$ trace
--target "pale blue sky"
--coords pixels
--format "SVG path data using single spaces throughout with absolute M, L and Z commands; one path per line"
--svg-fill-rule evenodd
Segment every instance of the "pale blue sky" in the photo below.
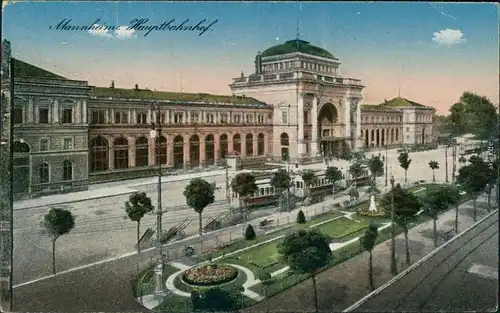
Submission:
M 230 93 L 227 84 L 243 70 L 249 75 L 253 69 L 253 60 L 256 52 L 296 37 L 297 20 L 300 26 L 300 38 L 327 49 L 342 61 L 341 71 L 344 75 L 362 79 L 366 86 L 365 101 L 371 103 L 395 96 L 400 83 L 406 97 L 445 109 L 456 101 L 465 88 L 481 93 L 498 102 L 498 6 L 494 4 L 410 3 L 331 3 L 211 2 L 130 2 L 29 2 L 10 5 L 3 10 L 3 37 L 11 41 L 14 56 L 39 66 L 76 79 L 84 79 L 95 85 L 108 85 L 113 78 L 120 87 L 132 87 L 134 83 L 152 88 L 171 90 L 179 90 L 181 74 L 184 91 Z M 189 18 L 191 22 L 219 20 L 210 31 L 201 36 L 194 32 L 154 31 L 144 38 L 144 32 L 137 32 L 135 38 L 122 39 L 93 36 L 85 31 L 59 31 L 53 29 L 64 18 L 72 20 L 70 25 L 88 25 L 99 19 L 108 25 L 128 25 L 133 18 L 149 18 L 149 25 L 156 25 L 175 18 L 177 23 Z M 433 40 L 434 33 L 447 29 L 462 32 L 461 43 L 440 45 Z

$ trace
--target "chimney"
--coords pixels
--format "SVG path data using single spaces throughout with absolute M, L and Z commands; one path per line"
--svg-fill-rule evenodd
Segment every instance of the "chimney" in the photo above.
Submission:
M 135 90 L 138 91 L 139 89 L 139 88 L 138 84 L 135 84 Z
M 110 88 L 115 88 L 115 82 L 113 79 L 111 82 Z
M 261 53 L 259 50 L 255 59 L 255 73 L 256 75 L 260 75 L 261 74 L 262 58 Z

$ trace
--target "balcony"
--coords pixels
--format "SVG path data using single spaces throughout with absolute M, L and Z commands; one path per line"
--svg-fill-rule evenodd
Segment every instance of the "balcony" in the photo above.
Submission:
M 271 73 L 259 75 L 251 75 L 246 77 L 242 77 L 234 78 L 231 86 L 237 87 L 242 86 L 249 84 L 254 84 L 274 82 L 283 82 L 297 80 L 297 79 L 304 80 L 330 83 L 335 84 L 348 85 L 363 86 L 361 80 L 357 79 L 340 77 L 336 76 L 331 76 L 319 75 L 315 73 L 311 72 L 286 72 L 284 73 Z

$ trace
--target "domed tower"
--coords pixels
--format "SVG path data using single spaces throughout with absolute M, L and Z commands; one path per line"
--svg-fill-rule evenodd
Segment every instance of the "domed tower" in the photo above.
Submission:
M 304 40 L 294 39 L 257 53 L 255 60 L 255 72 L 248 76 L 235 78 L 230 86 L 233 95 L 253 97 L 274 106 L 272 152 L 276 158 L 288 155 L 291 162 L 300 162 L 306 159 L 337 156 L 341 157 L 346 151 L 361 148 L 361 115 L 362 91 L 364 87 L 359 79 L 342 77 L 339 72 L 339 59 L 325 49 L 315 46 Z

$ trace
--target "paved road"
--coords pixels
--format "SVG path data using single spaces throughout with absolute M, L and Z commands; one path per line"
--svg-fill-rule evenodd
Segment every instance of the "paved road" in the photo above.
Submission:
M 391 284 L 386 287 L 382 287 L 346 311 L 359 312 L 404 311 L 421 312 L 444 311 L 453 312 L 476 311 L 480 312 L 491 311 L 497 306 L 498 296 L 498 210 L 497 213 L 491 216 L 456 240 L 404 275 L 403 273 Z M 487 268 L 485 272 L 494 275 L 489 278 L 468 272 L 474 264 L 495 269 L 497 273 Z
M 133 251 L 136 240 L 135 223 L 123 218 L 124 214 L 123 203 L 128 199 L 127 194 L 102 198 L 70 203 L 69 207 L 76 217 L 76 226 L 72 232 L 59 238 L 57 244 L 57 262 L 59 270 L 64 270 L 125 254 Z M 14 211 L 14 265 L 14 285 L 51 274 L 51 243 L 49 238 L 40 227 L 40 221 L 48 210 L 48 206 L 32 208 L 24 208 Z M 182 192 L 189 180 L 163 183 L 162 200 L 168 211 L 164 216 L 164 229 L 168 229 L 186 218 L 194 220 L 186 230 L 186 234 L 195 234 L 197 230 L 197 217 L 194 210 L 180 206 L 186 204 Z M 409 182 L 422 179 L 428 181 L 432 180 L 432 173 L 427 164 L 430 160 L 438 160 L 441 164 L 441 169 L 436 171 L 436 179 L 444 182 L 444 149 L 414 153 L 410 155 L 413 161 L 408 172 Z M 390 150 L 388 154 L 389 166 L 389 172 L 393 174 L 397 182 L 404 182 L 404 171 L 398 166 L 396 150 Z M 208 207 L 204 213 L 204 221 L 227 210 L 227 206 L 218 204 Z M 146 191 L 155 202 L 157 197 L 156 184 L 146 184 L 132 189 Z M 115 186 L 122 188 L 127 188 L 125 181 L 101 185 L 99 189 L 92 188 L 96 193 L 105 194 L 107 188 Z M 217 186 L 225 187 L 225 172 L 218 171 L 219 175 L 205 178 L 208 182 L 216 182 Z M 145 217 L 141 224 L 142 232 L 148 227 L 155 229 L 156 219 L 154 215 Z M 223 201 L 226 195 L 222 190 L 216 193 L 216 201 Z M 346 161 L 334 161 L 333 166 L 346 167 Z M 307 168 L 325 168 L 324 163 L 305 166 Z M 449 170 L 451 173 L 451 155 L 449 155 Z M 140 180 L 144 183 L 150 182 L 151 178 Z M 384 184 L 383 176 L 378 183 Z M 23 207 L 17 202 L 17 207 Z

